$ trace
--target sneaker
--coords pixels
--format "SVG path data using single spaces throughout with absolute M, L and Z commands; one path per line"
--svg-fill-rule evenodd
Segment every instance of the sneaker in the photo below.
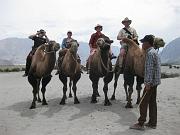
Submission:
M 26 73 L 21 76 L 24 77 L 28 76 Z
M 149 128 L 156 129 L 156 125 L 153 125 L 149 123 L 146 123 L 143 125 Z
M 141 124 L 137 123 L 135 124 L 131 126 L 130 125 L 130 129 L 141 130 L 145 130 L 144 125 L 139 125 Z

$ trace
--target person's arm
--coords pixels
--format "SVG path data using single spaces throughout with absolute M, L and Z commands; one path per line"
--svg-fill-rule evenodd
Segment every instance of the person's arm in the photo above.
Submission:
M 91 50 L 94 40 L 94 34 L 92 34 L 90 39 L 89 42 L 89 46 Z
M 64 38 L 62 42 L 61 47 L 62 49 L 66 48 L 66 38 Z
M 122 40 L 123 37 L 122 30 L 120 30 L 117 36 L 117 40 Z
M 150 87 L 153 82 L 154 68 L 154 59 L 152 54 L 150 54 L 146 56 L 145 70 L 144 83 L 147 88 L 151 88 Z
M 133 40 L 138 40 L 138 35 L 135 29 L 133 29 Z
M 37 33 L 29 36 L 28 38 L 33 40 L 35 36 L 36 37 L 39 33 L 38 32 Z
M 44 35 L 47 43 L 49 42 L 49 39 L 46 34 Z

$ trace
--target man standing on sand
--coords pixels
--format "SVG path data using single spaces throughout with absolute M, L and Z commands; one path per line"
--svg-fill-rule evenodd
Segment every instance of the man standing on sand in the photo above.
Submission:
M 146 51 L 145 70 L 144 81 L 145 86 L 142 98 L 142 102 L 140 104 L 140 116 L 137 123 L 131 126 L 130 129 L 143 130 L 144 130 L 144 126 L 155 129 L 157 125 L 157 104 L 156 99 L 157 91 L 157 87 L 161 82 L 161 66 L 160 59 L 158 55 L 158 54 L 153 47 L 154 40 L 154 36 L 152 35 L 146 35 L 143 39 L 139 40 L 144 44 L 142 44 L 142 48 Z M 149 105 L 149 122 L 144 124 L 145 120 L 146 122 L 147 113 L 147 109 Z

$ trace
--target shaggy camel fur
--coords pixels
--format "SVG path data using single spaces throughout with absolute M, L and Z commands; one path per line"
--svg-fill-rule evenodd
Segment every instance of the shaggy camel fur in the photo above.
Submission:
M 51 79 L 51 73 L 54 67 L 56 59 L 56 51 L 60 48 L 59 44 L 54 41 L 51 41 L 47 44 L 41 45 L 36 51 L 32 58 L 32 61 L 30 69 L 28 76 L 28 80 L 31 85 L 32 85 L 33 89 L 33 100 L 30 109 L 36 108 L 36 103 L 37 99 L 40 103 L 41 101 L 39 94 L 40 81 L 42 80 L 42 86 L 41 91 L 43 96 L 42 105 L 47 105 L 47 103 L 45 97 L 46 86 L 49 82 Z M 38 100 L 37 97 L 37 93 L 38 95 Z
M 137 101 L 136 103 L 138 104 L 140 100 L 140 97 L 141 85 L 143 82 L 144 72 L 145 58 L 145 54 L 144 50 L 139 47 L 136 43 L 131 40 L 127 38 L 123 38 L 122 40 L 129 45 L 127 55 L 126 53 L 126 57 L 124 60 L 124 65 L 125 65 L 123 73 L 124 77 L 124 86 L 126 94 L 126 99 L 127 101 L 126 108 L 132 108 L 131 97 L 133 91 L 134 77 L 136 74 L 137 78 L 137 86 L 139 86 L 140 87 L 136 87 L 138 94 Z M 119 64 L 121 59 L 119 55 L 114 70 L 115 76 L 114 81 L 114 90 L 113 94 L 111 98 L 111 100 L 114 100 L 115 98 L 115 92 L 117 85 L 118 78 L 120 74 L 120 69 Z M 129 86 L 128 90 L 127 91 L 127 86 Z
M 65 100 L 67 99 L 66 93 L 67 89 L 67 79 L 69 76 L 70 80 L 69 84 L 70 90 L 70 92 L 69 97 L 73 97 L 71 95 L 71 86 L 73 81 L 72 91 L 73 89 L 74 95 L 74 104 L 76 104 L 80 103 L 76 95 L 77 87 L 76 85 L 81 76 L 81 73 L 80 64 L 77 59 L 78 42 L 75 40 L 74 40 L 70 42 L 70 48 L 65 50 L 66 52 L 66 53 L 63 59 L 62 64 L 60 61 L 61 64 L 58 64 L 60 72 L 59 74 L 59 78 L 63 84 L 63 96 L 61 101 L 60 104 L 63 105 L 65 104 Z M 60 60 L 59 58 L 58 60 Z
M 96 43 L 98 47 L 95 53 L 91 56 L 89 57 L 92 57 L 90 63 L 89 62 L 90 68 L 89 77 L 92 82 L 93 93 L 91 99 L 91 103 L 97 103 L 97 99 L 96 99 L 99 94 L 98 91 L 98 84 L 100 77 L 103 77 L 104 83 L 103 91 L 104 91 L 105 98 L 104 105 L 107 106 L 111 105 L 111 103 L 108 98 L 107 91 L 108 93 L 108 83 L 111 82 L 112 78 L 113 78 L 112 65 L 111 61 L 109 57 L 109 54 L 110 44 L 106 43 L 104 39 L 103 38 L 99 38 Z

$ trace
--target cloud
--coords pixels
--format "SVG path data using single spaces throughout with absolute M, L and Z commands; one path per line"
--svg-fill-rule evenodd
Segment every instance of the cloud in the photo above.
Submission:
M 147 1 L 141 0 L 136 1 L 132 0 L 121 1 L 119 0 L 75 0 L 75 1 L 57 0 L 2 0 L 0 7 L 1 12 L 0 16 L 1 20 L 0 29 L 1 29 L 0 36 L 1 39 L 10 36 L 26 37 L 31 34 L 42 28 L 46 30 L 49 37 L 55 40 L 61 40 L 66 34 L 67 30 L 72 30 L 74 38 L 84 41 L 88 42 L 91 34 L 94 32 L 94 27 L 98 22 L 104 26 L 103 32 L 115 40 L 115 44 L 120 44 L 116 41 L 116 37 L 119 31 L 123 26 L 121 22 L 126 16 L 133 20 L 131 26 L 135 28 L 138 33 L 140 38 L 147 34 L 151 33 L 156 35 L 161 36 L 166 40 L 173 40 L 176 36 L 180 35 L 180 30 L 176 28 L 180 25 L 178 23 L 180 20 L 180 4 L 179 0 L 145 0 Z

